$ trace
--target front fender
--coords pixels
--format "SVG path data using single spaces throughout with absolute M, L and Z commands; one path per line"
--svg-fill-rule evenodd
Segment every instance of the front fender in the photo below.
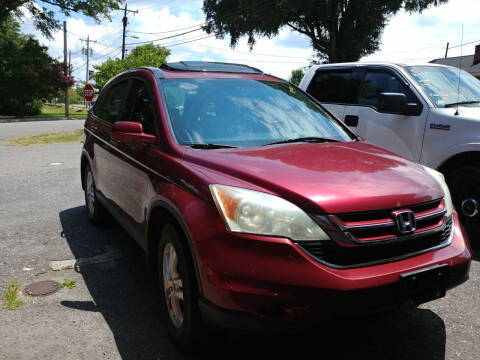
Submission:
M 472 152 L 480 152 L 480 142 L 471 142 L 467 143 L 459 144 L 449 148 L 443 149 L 439 151 L 433 156 L 431 156 L 428 162 L 422 163 L 425 165 L 435 169 L 439 169 L 445 165 L 449 159 L 454 157 L 463 153 Z

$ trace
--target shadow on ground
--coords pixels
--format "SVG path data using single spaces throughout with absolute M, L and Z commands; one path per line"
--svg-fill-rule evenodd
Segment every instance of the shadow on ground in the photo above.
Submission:
M 85 214 L 85 208 L 81 206 L 62 211 L 59 215 L 63 229 L 63 234 L 75 257 L 85 257 L 99 254 L 109 249 L 120 250 L 126 257 L 114 263 L 85 267 L 80 270 L 94 302 L 63 301 L 62 305 L 78 310 L 100 312 L 113 333 L 121 359 L 247 359 L 265 358 L 290 359 L 316 358 L 321 359 L 445 359 L 446 334 L 444 321 L 430 310 L 418 309 L 406 310 L 368 318 L 331 322 L 308 332 L 291 335 L 257 335 L 229 332 L 226 339 L 213 339 L 201 354 L 183 356 L 170 340 L 160 318 L 158 289 L 154 277 L 147 274 L 141 249 L 113 221 L 104 227 L 98 228 L 89 224 Z
M 477 261 L 479 261 L 480 263 L 480 251 L 477 250 L 476 252 L 473 252 L 472 260 Z

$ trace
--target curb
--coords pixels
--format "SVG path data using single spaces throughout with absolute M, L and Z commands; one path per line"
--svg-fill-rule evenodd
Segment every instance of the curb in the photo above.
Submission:
M 65 260 L 55 261 L 51 261 L 49 264 L 49 269 L 55 271 L 59 271 L 69 269 L 78 269 L 81 267 L 98 264 L 112 262 L 124 258 L 123 254 L 117 251 L 115 251 L 87 258 L 81 258 Z

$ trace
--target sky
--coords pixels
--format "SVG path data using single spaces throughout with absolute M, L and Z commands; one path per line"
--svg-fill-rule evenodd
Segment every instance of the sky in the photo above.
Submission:
M 167 61 L 194 60 L 232 62 L 245 64 L 259 68 L 265 72 L 287 79 L 293 69 L 307 67 L 313 55 L 309 38 L 286 28 L 281 29 L 277 37 L 270 38 L 258 38 L 253 50 L 249 49 L 246 38 L 241 39 L 233 50 L 229 45 L 229 38 L 217 39 L 197 29 L 205 20 L 201 0 L 128 0 L 128 9 L 139 11 L 135 14 L 129 13 L 127 31 L 126 45 L 127 51 L 138 45 L 134 43 L 163 39 L 153 43 L 165 46 L 172 51 Z M 474 53 L 475 44 L 480 44 L 480 0 L 450 0 L 447 4 L 428 9 L 419 14 L 410 14 L 402 12 L 391 18 L 382 35 L 380 50 L 360 60 L 364 61 L 425 62 L 445 56 L 446 42 L 450 43 L 449 56 L 469 55 Z M 100 64 L 107 59 L 121 56 L 123 11 L 114 11 L 111 21 L 104 19 L 99 23 L 78 14 L 73 14 L 68 18 L 58 15 L 59 19 L 67 21 L 68 39 L 68 47 L 72 54 L 73 75 L 78 80 L 84 81 L 86 76 L 86 56 L 82 54 L 82 47 L 86 47 L 83 39 L 90 37 L 93 53 L 90 59 L 90 70 L 94 70 L 93 65 Z M 56 32 L 52 40 L 46 39 L 34 28 L 30 19 L 25 15 L 22 25 L 22 33 L 35 35 L 43 45 L 47 46 L 50 56 L 63 60 L 63 31 Z M 459 46 L 461 42 L 462 24 L 463 28 L 463 48 Z M 189 32 L 189 33 L 167 39 L 163 38 Z

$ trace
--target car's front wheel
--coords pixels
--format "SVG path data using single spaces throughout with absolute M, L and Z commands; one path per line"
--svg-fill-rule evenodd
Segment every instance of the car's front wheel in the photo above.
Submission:
M 202 335 L 204 324 L 198 309 L 198 292 L 192 263 L 187 247 L 180 234 L 174 226 L 168 224 L 162 228 L 158 250 L 158 267 L 159 281 L 161 290 L 162 310 L 167 326 L 170 335 L 177 344 L 182 348 L 186 350 L 190 350 L 200 345 L 204 340 Z
M 459 215 L 460 220 L 470 239 L 472 246 L 476 249 L 480 249 L 480 167 L 466 166 L 452 170 L 447 175 L 447 180 L 452 196 L 452 200 Z

